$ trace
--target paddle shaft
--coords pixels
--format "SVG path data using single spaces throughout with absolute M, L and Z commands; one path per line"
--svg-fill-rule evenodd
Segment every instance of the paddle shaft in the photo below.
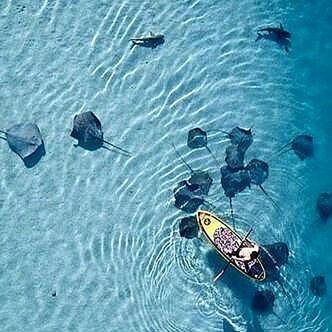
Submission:
M 223 270 L 219 273 L 217 274 L 213 280 L 213 282 L 215 282 L 220 278 L 221 278 L 228 268 L 230 266 L 232 259 L 230 259 L 227 263 Z M 246 235 L 242 240 L 236 252 L 236 253 L 241 249 L 242 245 L 247 239 L 252 231 L 252 229 L 253 231 L 252 226 Z

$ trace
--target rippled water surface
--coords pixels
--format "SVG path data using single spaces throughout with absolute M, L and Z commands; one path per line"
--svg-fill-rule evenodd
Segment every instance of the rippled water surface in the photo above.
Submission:
M 4 141 L 0 140 L 1 185 L 0 196 L 0 323 L 3 331 L 221 331 L 224 317 L 239 331 L 328 331 L 332 326 L 331 310 L 332 268 L 330 233 L 332 226 L 318 221 L 314 202 L 321 191 L 332 191 L 331 167 L 332 105 L 331 27 L 332 5 L 328 0 L 300 4 L 282 0 L 261 1 L 255 0 L 228 1 L 198 0 L 166 1 L 4 0 L 0 2 L 0 73 L 1 129 L 26 120 L 36 122 L 44 135 L 46 154 L 34 168 L 26 168 Z M 285 241 L 291 250 L 290 262 L 282 270 L 288 301 L 278 284 L 268 283 L 256 285 L 231 271 L 216 285 L 211 281 L 221 262 L 211 259 L 211 251 L 206 241 L 181 239 L 178 230 L 179 220 L 187 214 L 173 207 L 172 191 L 176 183 L 190 175 L 170 146 L 173 142 L 193 168 L 209 170 L 214 179 L 210 200 L 220 215 L 230 211 L 219 184 L 219 169 L 206 150 L 189 150 L 186 145 L 187 130 L 199 126 L 208 131 L 210 147 L 219 160 L 223 161 L 226 142 L 214 129 L 228 130 L 237 125 L 254 128 L 255 137 L 246 159 L 259 158 L 270 162 L 270 176 L 264 187 L 279 204 L 282 212 L 276 211 L 258 188 L 254 187 L 237 196 L 233 205 L 236 213 L 248 221 L 238 221 L 237 228 L 243 233 L 253 224 L 255 239 L 262 243 Z M 74 114 L 88 110 L 94 112 L 102 122 L 106 138 L 134 153 L 131 158 L 103 149 L 92 152 L 75 146 L 69 135 Z M 316 153 L 313 159 L 301 162 L 292 152 L 275 159 L 273 153 L 295 135 L 304 132 L 314 135 Z M 267 41 L 254 42 L 256 28 L 267 24 L 281 22 L 293 33 L 292 49 L 288 55 L 276 45 Z M 272 289 L 276 294 L 275 312 L 285 320 L 286 325 L 273 315 L 255 316 L 250 309 L 251 296 L 257 287 Z M 150 32 L 165 33 L 165 43 L 154 49 L 139 47 L 130 48 L 129 38 Z M 316 274 L 325 275 L 329 290 L 326 297 L 316 298 L 308 290 L 309 279 Z

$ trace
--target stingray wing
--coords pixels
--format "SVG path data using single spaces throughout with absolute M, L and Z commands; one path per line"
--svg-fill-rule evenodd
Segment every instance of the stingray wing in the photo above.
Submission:
M 6 136 L 8 144 L 11 150 L 18 154 L 22 159 L 24 159 L 33 154 L 43 143 L 42 139 L 41 134 L 37 125 L 30 123 L 25 124 L 19 124 L 12 127 L 6 132 Z

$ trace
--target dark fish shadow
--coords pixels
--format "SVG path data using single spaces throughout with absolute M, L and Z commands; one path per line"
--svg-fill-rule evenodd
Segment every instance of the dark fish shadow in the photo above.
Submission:
M 131 48 L 135 47 L 133 46 L 138 46 L 142 47 L 149 48 L 153 49 L 160 45 L 164 44 L 165 42 L 164 38 L 157 38 L 159 39 L 147 40 L 143 42 L 137 43 L 138 42 L 133 42 Z
M 31 168 L 35 166 L 46 153 L 46 152 L 43 140 L 42 143 L 37 149 L 34 153 L 27 157 L 23 159 L 24 164 L 27 168 Z
M 21 158 L 25 166 L 25 167 L 30 168 L 34 167 L 46 153 L 44 142 L 43 140 L 42 143 L 39 147 L 38 147 L 34 153 L 29 156 L 25 158 Z M 0 139 L 6 141 L 8 140 L 4 137 L 0 136 Z
M 290 48 L 291 48 L 291 43 L 289 39 L 285 38 L 280 38 L 277 34 L 273 33 L 259 33 L 257 38 L 256 41 L 263 39 L 272 41 L 276 43 L 288 53 Z

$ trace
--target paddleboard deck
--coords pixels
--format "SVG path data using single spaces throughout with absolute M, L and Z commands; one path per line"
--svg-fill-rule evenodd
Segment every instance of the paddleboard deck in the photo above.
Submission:
M 244 262 L 231 259 L 231 254 L 236 252 L 241 244 L 243 238 L 242 238 L 222 220 L 213 214 L 207 211 L 200 211 L 202 210 L 196 212 L 196 217 L 201 230 L 209 241 L 221 256 L 240 272 L 248 277 L 257 281 L 263 281 L 266 277 L 265 270 L 259 258 L 259 257 L 250 261 L 245 264 Z M 243 243 L 241 247 L 253 247 L 253 244 L 248 237 Z

